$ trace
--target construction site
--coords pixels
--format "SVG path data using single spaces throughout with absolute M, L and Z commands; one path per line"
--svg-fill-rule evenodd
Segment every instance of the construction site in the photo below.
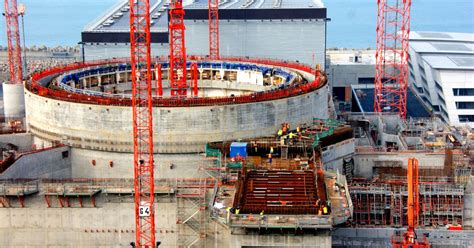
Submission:
M 474 246 L 474 131 L 468 126 L 453 126 L 423 108 L 423 102 L 408 94 L 408 43 L 411 1 L 378 0 L 376 68 L 375 81 L 371 89 L 353 87 L 353 100 L 362 109 L 373 108 L 373 112 L 349 112 L 336 109 L 324 60 L 326 47 L 322 39 L 309 49 L 315 49 L 312 64 L 305 54 L 281 52 L 264 58 L 245 48 L 224 56 L 220 48 L 234 45 L 223 30 L 244 19 L 249 28 L 260 29 L 263 22 L 293 23 L 296 13 L 311 26 L 326 21 L 326 8 L 310 0 L 244 1 L 210 0 L 206 1 L 140 0 L 121 1 L 81 33 L 92 58 L 65 65 L 56 66 L 24 75 L 18 19 L 22 12 L 16 0 L 4 0 L 8 44 L 10 81 L 3 83 L 3 112 L 0 141 L 3 156 L 0 167 L 0 247 L 343 247 L 446 247 L 465 248 Z M 187 41 L 204 33 L 206 37 L 206 54 L 190 54 L 187 50 Z M 281 46 L 265 39 L 263 46 Z M 130 32 L 114 27 L 128 25 Z M 199 52 L 201 48 L 191 45 L 191 50 Z M 300 42 L 298 49 L 308 45 Z M 317 31 L 325 37 L 323 28 Z

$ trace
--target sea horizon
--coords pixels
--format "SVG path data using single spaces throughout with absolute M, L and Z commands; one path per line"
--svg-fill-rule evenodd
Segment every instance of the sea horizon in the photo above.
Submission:
M 56 0 L 24 0 L 18 2 L 26 5 L 25 23 L 26 47 L 46 45 L 47 47 L 66 46 L 76 46 L 80 40 L 82 30 L 120 0 L 78 0 L 74 1 Z M 328 23 L 327 42 L 327 48 L 355 48 L 360 49 L 375 48 L 376 0 L 327 0 L 323 3 L 328 10 L 328 16 L 332 20 Z M 412 2 L 411 17 L 411 31 L 447 32 L 457 32 L 474 33 L 474 0 L 452 0 L 447 3 L 443 0 L 417 0 Z M 5 19 L 0 17 L 0 46 L 6 46 L 5 29 Z

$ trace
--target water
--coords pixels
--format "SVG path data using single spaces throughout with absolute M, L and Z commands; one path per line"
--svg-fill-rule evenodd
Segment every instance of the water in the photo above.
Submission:
M 27 40 L 27 45 L 44 45 L 51 46 L 64 45 L 75 46 L 80 39 L 80 34 L 85 26 L 118 1 L 116 0 L 17 0 L 27 5 L 27 13 L 25 17 Z M 328 47 L 337 47 L 358 48 L 375 47 L 376 0 L 323 0 L 328 10 L 328 15 L 332 20 L 328 25 Z M 474 33 L 474 0 L 413 0 L 412 11 L 412 22 L 411 29 L 417 31 L 467 32 Z M 0 21 L 0 45 L 6 46 L 4 17 Z
M 20 3 L 24 3 L 26 7 L 25 24 L 25 30 L 27 46 L 36 45 L 56 46 L 60 45 L 65 46 L 65 45 L 74 46 L 81 40 L 81 32 L 84 27 L 117 2 L 117 0 L 16 0 Z M 0 45 L 6 46 L 5 29 L 5 19 L 2 17 L 0 21 Z M 2 3 L 0 10 L 4 11 Z
M 376 0 L 324 0 L 325 5 L 328 9 L 328 17 L 332 19 L 328 24 L 328 47 L 336 47 L 359 48 L 375 47 L 377 8 Z M 474 33 L 474 0 L 413 0 L 411 11 L 411 30 L 416 31 L 460 32 Z

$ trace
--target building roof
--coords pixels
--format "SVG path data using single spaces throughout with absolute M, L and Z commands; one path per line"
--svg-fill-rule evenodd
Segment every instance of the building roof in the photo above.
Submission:
M 352 85 L 353 96 L 357 103 L 358 109 L 362 112 L 370 113 L 374 112 L 374 86 L 372 85 L 360 86 Z M 407 96 L 407 117 L 418 118 L 423 118 L 430 117 L 430 114 L 424 106 L 415 95 L 411 89 L 408 89 Z
M 321 0 L 219 0 L 220 15 L 221 19 L 318 19 L 322 19 L 326 18 L 326 11 Z M 108 10 L 85 27 L 84 32 L 123 32 L 129 30 L 129 15 L 128 0 L 123 0 L 118 2 Z M 172 0 L 150 0 L 150 14 L 152 17 L 151 32 L 167 32 L 169 2 Z M 183 0 L 184 9 L 189 11 L 185 14 L 185 19 L 203 20 L 208 18 L 208 0 Z M 285 11 L 289 9 L 297 10 L 297 14 L 293 11 Z
M 219 0 L 219 8 L 222 9 L 267 9 L 290 8 L 323 8 L 324 6 L 321 0 L 259 0 Z M 194 8 L 207 9 L 208 4 L 208 0 L 194 0 L 193 4 L 186 5 L 185 8 Z
M 433 32 L 411 32 L 410 37 L 410 48 L 415 52 L 421 55 L 422 59 L 434 69 L 467 70 L 474 70 L 474 34 L 470 33 L 455 33 Z

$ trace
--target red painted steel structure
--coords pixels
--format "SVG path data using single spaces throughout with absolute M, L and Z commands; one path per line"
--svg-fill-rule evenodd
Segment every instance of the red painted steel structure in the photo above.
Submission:
M 163 96 L 162 79 L 162 67 L 161 63 L 157 63 L 156 65 L 155 63 L 155 73 L 156 91 L 156 96 L 159 97 Z
M 26 84 L 26 89 L 35 94 L 57 100 L 72 102 L 110 106 L 133 106 L 130 98 L 85 95 L 56 89 L 52 89 L 41 84 L 42 81 L 54 75 L 80 69 L 105 65 L 129 63 L 127 59 L 112 59 L 114 60 L 93 61 L 85 63 L 76 63 L 64 66 L 59 66 L 50 68 L 32 75 L 32 80 Z M 153 105 L 156 107 L 183 107 L 238 104 L 268 101 L 290 97 L 308 93 L 319 89 L 325 86 L 327 82 L 327 76 L 323 73 L 319 73 L 321 74 L 312 81 L 292 87 L 254 93 L 230 97 L 201 97 L 177 99 L 175 98 L 164 98 L 154 99 Z M 226 62 L 233 62 L 257 64 L 288 68 L 302 71 L 311 74 L 316 75 L 317 71 L 308 65 L 292 62 L 264 59 L 255 59 L 243 57 L 222 57 L 219 61 Z M 206 61 L 199 57 L 190 55 L 189 59 L 195 61 Z M 166 58 L 158 58 L 153 62 L 166 62 Z
M 129 0 L 130 12 L 130 32 L 132 79 L 132 97 L 133 119 L 134 162 L 134 181 L 135 203 L 136 229 L 136 247 L 155 247 L 155 229 L 154 206 L 154 174 L 153 170 L 154 166 L 153 151 L 153 134 L 152 109 L 153 105 L 151 80 L 152 76 L 151 67 L 150 38 L 150 5 L 149 0 Z M 143 210 L 144 214 L 140 214 Z
M 219 6 L 218 8 L 219 2 L 219 0 L 208 0 L 209 16 L 209 53 L 210 59 L 219 59 L 220 55 L 219 36 L 219 18 L 218 14 Z
M 374 112 L 391 112 L 398 113 L 400 117 L 405 119 L 407 110 L 406 101 L 407 97 L 408 65 L 408 47 L 410 28 L 410 14 L 411 0 L 378 0 L 377 35 L 376 68 L 375 83 L 374 106 Z
M 198 95 L 198 83 L 199 75 L 197 63 L 192 63 L 191 66 L 191 77 L 192 95 L 193 97 L 197 97 Z
M 9 66 L 10 82 L 16 84 L 22 84 L 22 66 L 20 34 L 19 28 L 18 17 L 19 16 L 18 11 L 17 0 L 5 0 L 4 2 L 5 12 L 7 37 Z
M 417 236 L 415 230 L 419 223 L 419 212 L 420 208 L 419 201 L 419 177 L 418 160 L 414 158 L 410 158 L 408 162 L 407 175 L 407 190 L 408 194 L 407 201 L 407 206 L 408 224 L 407 231 L 404 233 L 402 238 L 396 238 L 392 240 L 393 248 L 429 248 L 429 242 L 425 236 L 422 241 L 418 241 Z
M 170 43 L 170 66 L 169 75 L 171 92 L 171 96 L 183 97 L 187 97 L 187 76 L 186 59 L 185 36 L 184 14 L 185 14 L 182 4 L 182 0 L 173 0 L 171 4 L 171 8 L 169 12 L 170 19 L 169 23 Z

